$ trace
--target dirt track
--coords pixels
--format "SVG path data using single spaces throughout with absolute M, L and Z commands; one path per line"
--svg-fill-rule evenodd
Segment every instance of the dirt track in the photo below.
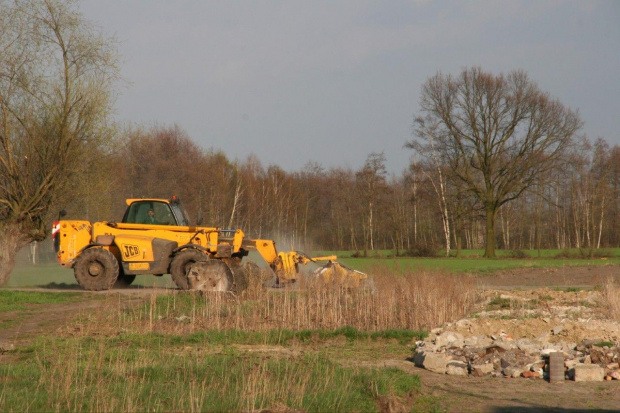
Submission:
M 427 396 L 428 404 L 421 404 L 421 408 L 440 407 L 449 411 L 532 412 L 540 410 L 570 412 L 594 409 L 601 411 L 620 411 L 620 381 L 585 383 L 566 382 L 552 385 L 540 379 L 509 379 L 485 377 L 479 378 L 467 378 L 437 374 L 415 367 L 405 356 L 400 360 L 385 360 L 370 363 L 376 366 L 394 366 L 420 376 L 423 385 L 422 396 Z M 561 300 L 563 292 L 559 289 L 572 288 L 565 302 L 570 304 L 571 297 L 588 293 L 611 277 L 620 285 L 620 269 L 616 266 L 598 267 L 568 267 L 555 270 L 527 269 L 479 277 L 478 284 L 484 294 L 511 294 L 524 296 L 534 289 L 542 289 L 541 293 Z M 32 306 L 26 311 L 0 314 L 0 323 L 18 317 L 20 321 L 0 330 L 0 344 L 11 343 L 17 346 L 23 346 L 40 334 L 51 334 L 68 325 L 78 316 L 86 316 L 99 310 L 103 298 L 113 295 L 118 297 L 118 302 L 124 305 L 132 305 L 154 294 L 172 290 L 148 288 L 130 288 L 105 292 L 83 292 L 89 299 L 67 304 L 48 306 Z M 41 288 L 35 290 L 77 292 L 81 290 L 69 286 L 65 288 Z M 11 353 L 0 354 L 0 363 L 11 362 Z M 597 318 L 602 317 L 593 306 L 591 309 Z M 359 365 L 366 365 L 364 360 L 351 361 Z M 492 323 L 488 323 L 495 329 L 501 328 Z M 574 302 L 581 302 L 584 298 L 577 298 Z M 591 290 L 578 292 L 578 288 Z M 538 320 L 530 320 L 533 324 Z

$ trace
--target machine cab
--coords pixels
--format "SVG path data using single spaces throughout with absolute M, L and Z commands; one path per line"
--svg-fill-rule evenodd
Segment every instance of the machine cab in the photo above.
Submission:
M 122 221 L 123 223 L 161 225 L 188 226 L 189 224 L 186 215 L 183 210 L 178 199 L 174 198 L 172 200 L 158 199 L 127 199 L 126 202 L 128 206 Z

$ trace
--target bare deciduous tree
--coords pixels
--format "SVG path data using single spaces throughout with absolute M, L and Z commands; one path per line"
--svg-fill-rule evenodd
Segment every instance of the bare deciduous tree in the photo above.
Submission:
M 0 0 L 0 112 L 0 286 L 8 281 L 13 266 L 16 251 L 33 241 L 44 239 L 46 235 L 45 218 L 52 203 L 73 171 L 80 167 L 80 152 L 97 145 L 106 124 L 105 120 L 111 108 L 112 87 L 117 78 L 117 58 L 114 41 L 99 34 L 78 14 L 75 2 L 68 0 Z
M 420 102 L 421 115 L 415 119 L 418 138 L 425 142 L 432 138 L 440 159 L 448 165 L 451 171 L 480 201 L 484 208 L 486 216 L 486 236 L 485 257 L 495 257 L 495 221 L 499 207 L 517 198 L 536 181 L 537 177 L 558 166 L 563 159 L 564 153 L 582 124 L 578 114 L 544 92 L 522 71 L 515 71 L 505 75 L 494 75 L 477 68 L 465 69 L 456 77 L 439 73 L 432 77 L 423 85 Z

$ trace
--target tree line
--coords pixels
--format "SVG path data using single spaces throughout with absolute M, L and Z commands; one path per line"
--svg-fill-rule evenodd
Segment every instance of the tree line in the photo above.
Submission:
M 485 206 L 465 191 L 460 193 L 446 165 L 437 166 L 422 156 L 413 156 L 410 167 L 398 174 L 387 174 L 385 153 L 370 153 L 361 168 L 324 167 L 312 161 L 297 171 L 288 172 L 275 165 L 264 166 L 254 155 L 242 161 L 231 161 L 223 151 L 202 149 L 178 126 L 149 128 L 135 128 L 124 133 L 111 150 L 93 156 L 93 165 L 75 177 L 74 191 L 62 204 L 73 218 L 96 220 L 120 220 L 125 207 L 124 198 L 179 196 L 194 223 L 225 228 L 241 228 L 251 237 L 276 239 L 282 248 L 349 250 L 371 255 L 374 250 L 391 249 L 403 254 L 427 254 L 442 250 L 456 254 L 459 248 L 485 248 L 486 226 Z M 518 250 L 548 248 L 580 248 L 593 249 L 620 246 L 620 147 L 610 145 L 602 139 L 593 142 L 583 139 L 571 146 L 561 169 L 550 170 L 514 200 L 499 208 L 495 225 L 497 247 L 503 249 Z M 442 192 L 439 186 L 442 178 L 445 186 Z

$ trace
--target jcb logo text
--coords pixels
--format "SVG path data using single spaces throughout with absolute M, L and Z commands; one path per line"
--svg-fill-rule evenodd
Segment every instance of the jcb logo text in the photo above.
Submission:
M 124 255 L 129 258 L 130 257 L 136 256 L 139 255 L 139 250 L 138 246 L 130 245 L 124 245 Z

